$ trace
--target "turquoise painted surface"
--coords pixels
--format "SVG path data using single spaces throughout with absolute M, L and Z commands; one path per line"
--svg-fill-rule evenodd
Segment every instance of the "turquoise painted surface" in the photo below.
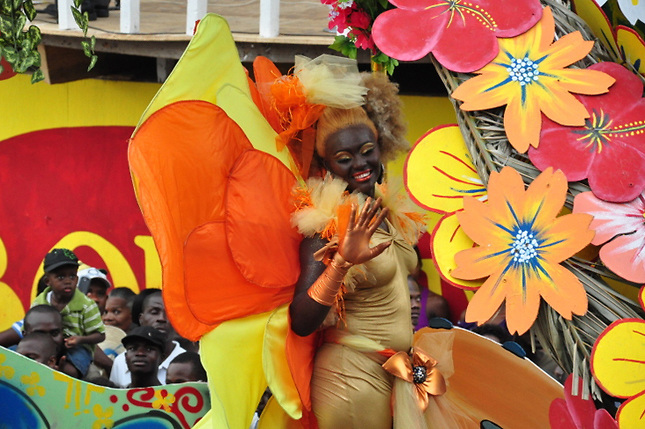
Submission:
M 0 348 L 0 428 L 23 429 L 69 428 L 88 429 L 124 429 L 145 427 L 151 429 L 183 429 L 192 427 L 210 408 L 210 400 L 206 383 L 189 383 L 160 386 L 152 388 L 116 389 L 96 385 L 72 378 L 4 348 Z

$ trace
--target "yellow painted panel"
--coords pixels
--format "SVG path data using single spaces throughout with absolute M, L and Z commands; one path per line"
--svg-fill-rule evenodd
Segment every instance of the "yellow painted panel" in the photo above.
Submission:
M 432 128 L 443 124 L 456 123 L 457 119 L 453 106 L 447 97 L 411 96 L 402 96 L 403 109 L 408 125 L 407 139 L 412 145 L 423 135 Z M 401 176 L 403 171 L 403 166 L 406 154 L 389 163 L 388 170 L 390 177 Z
M 0 130 L 0 141 L 18 135 L 37 130 L 65 127 L 98 126 L 112 125 L 117 126 L 135 126 L 149 103 L 159 88 L 160 84 L 87 79 L 63 84 L 49 85 L 43 82 L 32 85 L 29 76 L 19 75 L 0 82 L 0 118 L 3 118 Z

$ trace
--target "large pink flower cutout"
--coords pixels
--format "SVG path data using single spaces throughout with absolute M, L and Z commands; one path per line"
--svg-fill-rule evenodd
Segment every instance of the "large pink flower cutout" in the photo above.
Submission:
M 638 76 L 616 63 L 606 62 L 592 65 L 589 69 L 603 71 L 617 80 L 606 94 L 592 96 L 580 95 L 575 96 L 586 108 L 591 115 L 582 127 L 569 127 L 560 125 L 543 116 L 542 129 L 539 148 L 529 148 L 529 157 L 533 164 L 541 170 L 551 167 L 562 170 L 569 181 L 578 181 L 587 178 L 592 192 L 600 199 L 615 202 L 624 202 L 633 200 L 645 190 L 645 108 L 645 100 L 642 96 L 644 86 Z
M 573 213 L 588 213 L 594 217 L 590 227 L 596 234 L 591 244 L 598 245 L 606 243 L 600 250 L 599 255 L 604 264 L 611 270 L 625 279 L 637 283 L 645 283 L 645 192 L 631 202 L 620 204 L 610 203 L 597 198 L 590 192 L 585 192 L 577 195 L 574 200 Z
M 573 381 L 573 376 L 570 374 L 565 382 L 564 389 L 565 399 L 557 398 L 552 402 L 549 411 L 549 415 L 550 425 L 552 429 L 618 429 L 618 424 L 605 409 L 597 409 L 592 398 L 588 396 L 585 400 L 582 396 L 582 379 L 578 378 L 578 384 L 577 395 L 572 395 Z
M 499 49 L 497 37 L 514 37 L 528 30 L 541 18 L 542 8 L 539 0 L 515 0 L 511 1 L 490 0 L 389 0 L 397 8 L 384 12 L 377 17 L 372 28 L 373 39 L 380 50 L 391 57 L 405 61 L 413 61 L 421 58 L 431 52 L 444 67 L 455 72 L 471 72 L 479 69 L 487 64 L 497 56 Z

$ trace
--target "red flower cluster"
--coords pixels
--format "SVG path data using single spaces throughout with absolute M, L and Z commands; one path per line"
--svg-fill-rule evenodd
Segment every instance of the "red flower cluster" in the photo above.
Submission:
M 373 21 L 369 14 L 355 1 L 351 0 L 321 0 L 321 3 L 331 6 L 328 25 L 329 29 L 338 31 L 340 33 L 344 33 L 349 39 L 353 41 L 356 47 L 364 49 L 370 49 L 374 55 L 377 50 L 371 34 L 371 26 Z

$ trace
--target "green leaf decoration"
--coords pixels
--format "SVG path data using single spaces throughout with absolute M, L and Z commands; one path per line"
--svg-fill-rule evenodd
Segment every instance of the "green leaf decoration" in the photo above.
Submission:
M 15 20 L 13 31 L 14 29 L 15 38 L 18 39 L 20 38 L 22 31 L 22 30 L 26 24 L 27 20 L 26 16 L 22 14 L 18 14 L 20 15 Z
M 9 63 L 13 65 L 14 64 L 18 61 L 18 53 L 16 49 L 11 46 L 7 46 L 3 47 L 3 56 Z
M 90 43 L 84 40 L 80 42 L 83 49 L 85 56 L 90 57 L 92 56 L 91 48 L 90 47 Z
M 32 0 L 25 0 L 23 4 L 23 10 L 29 21 L 33 21 L 35 18 L 37 14 L 36 10 L 33 4 Z
M 92 52 L 94 52 L 96 43 L 96 39 L 95 35 L 92 35 L 90 39 L 90 47 Z
M 30 52 L 34 48 L 33 43 L 28 37 L 24 37 L 20 42 L 21 52 Z
M 35 49 L 30 52 L 29 56 L 31 59 L 34 67 L 38 67 L 38 69 L 41 65 L 41 58 L 40 54 L 37 49 Z
M 28 33 L 28 37 L 33 41 L 34 47 L 37 47 L 40 43 L 42 39 L 40 28 L 34 25 L 30 26 L 27 32 Z
M 32 75 L 31 79 L 31 83 L 33 84 L 41 81 L 45 79 L 44 74 L 40 68 L 39 69 L 35 71 Z
M 90 58 L 90 63 L 87 70 L 89 72 L 95 65 L 98 59 L 98 56 L 96 55 L 92 55 L 91 60 Z
M 13 20 L 9 17 L 4 15 L 0 15 L 0 32 L 5 35 L 7 35 L 4 37 L 10 37 L 14 34 L 13 27 Z
M 23 0 L 13 0 L 13 2 L 12 7 L 13 11 L 17 11 L 21 9 L 22 4 Z
M 76 23 L 81 29 L 83 28 L 84 20 L 84 14 L 80 12 L 80 10 L 76 8 L 72 7 L 71 9 L 73 17 Z
M 12 6 L 12 0 L 0 0 L 0 12 L 4 15 L 11 15 L 13 11 Z

